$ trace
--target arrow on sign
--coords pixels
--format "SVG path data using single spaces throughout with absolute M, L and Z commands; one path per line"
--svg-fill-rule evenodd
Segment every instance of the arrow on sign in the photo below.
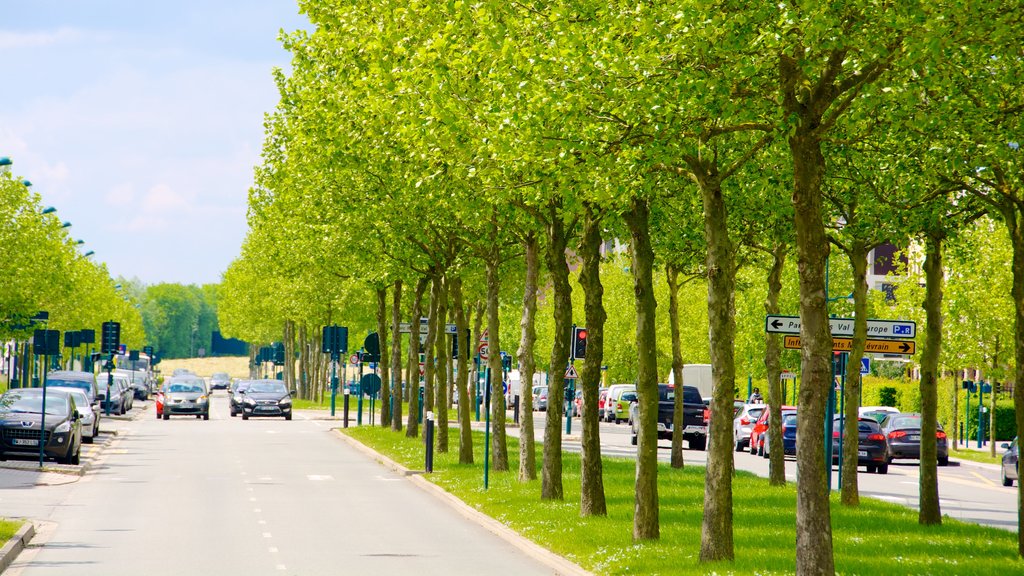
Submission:
M 575 369 L 574 365 L 570 364 L 568 369 L 566 371 L 564 377 L 566 379 L 579 379 L 578 374 Z

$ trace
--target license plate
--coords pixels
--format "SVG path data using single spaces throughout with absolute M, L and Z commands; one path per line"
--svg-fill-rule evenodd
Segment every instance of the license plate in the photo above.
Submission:
M 867 451 L 858 451 L 858 456 L 861 457 L 867 457 L 868 455 Z
M 691 432 L 702 433 L 706 433 L 706 428 L 702 426 L 695 426 L 691 425 L 684 428 L 684 432 L 691 433 Z
M 916 435 L 909 435 L 908 438 L 909 441 L 918 441 L 920 440 L 920 436 Z
M 38 439 L 18 439 L 13 439 L 12 442 L 14 445 L 29 446 L 38 446 Z

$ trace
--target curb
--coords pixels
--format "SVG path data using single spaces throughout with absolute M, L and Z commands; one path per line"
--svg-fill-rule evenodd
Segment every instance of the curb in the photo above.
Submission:
M 34 525 L 27 521 L 15 534 L 0 550 L 0 573 L 4 572 L 16 559 L 19 554 L 27 545 L 35 535 L 35 530 Z
M 417 486 L 453 508 L 458 513 L 499 537 L 531 558 L 543 564 L 552 570 L 554 574 L 569 576 L 593 576 L 593 574 L 567 559 L 531 541 L 512 529 L 491 517 L 471 507 L 454 495 L 423 477 L 420 472 L 411 470 L 372 449 L 337 429 L 333 429 L 334 433 L 359 451 L 401 475 Z

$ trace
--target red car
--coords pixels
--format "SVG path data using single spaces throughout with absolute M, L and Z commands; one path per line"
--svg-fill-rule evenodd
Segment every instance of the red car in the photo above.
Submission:
M 163 415 L 164 397 L 163 390 L 161 389 L 156 392 L 154 404 L 155 404 L 156 418 L 161 420 Z
M 768 420 L 771 410 L 765 409 L 755 422 L 750 435 L 749 448 L 751 454 L 764 455 L 764 447 L 767 436 L 768 424 Z M 798 409 L 794 406 L 781 406 L 783 412 L 789 411 L 794 412 Z

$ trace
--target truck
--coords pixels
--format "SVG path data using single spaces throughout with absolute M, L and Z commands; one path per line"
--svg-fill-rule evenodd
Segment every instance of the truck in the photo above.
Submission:
M 709 417 L 709 410 L 702 400 L 700 391 L 697 387 L 687 385 L 682 387 L 683 395 L 683 439 L 687 441 L 689 448 L 704 451 L 707 445 L 707 433 Z M 676 387 L 671 384 L 658 384 L 659 397 L 657 422 L 658 426 L 658 439 L 671 439 L 674 423 L 674 411 Z M 639 429 L 638 405 L 634 403 L 630 406 L 631 438 L 631 443 L 636 446 Z
M 683 385 L 696 387 L 699 391 L 701 398 L 706 400 L 712 397 L 713 391 L 712 368 L 710 364 L 687 364 L 683 366 Z M 674 373 L 669 372 L 668 383 L 674 385 L 679 385 L 674 380 Z

